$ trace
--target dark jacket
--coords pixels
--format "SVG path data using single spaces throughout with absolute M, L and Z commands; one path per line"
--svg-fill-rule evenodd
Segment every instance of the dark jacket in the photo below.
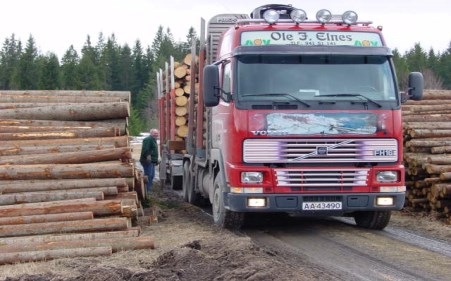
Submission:
M 150 161 L 155 164 L 158 164 L 158 146 L 155 138 L 151 136 L 149 136 L 143 139 L 140 161 L 143 165 L 144 164 L 149 162 L 146 156 L 150 156 L 151 160 Z

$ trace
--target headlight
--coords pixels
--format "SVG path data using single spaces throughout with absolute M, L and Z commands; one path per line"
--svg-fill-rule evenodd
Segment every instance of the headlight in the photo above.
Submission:
M 323 10 L 318 11 L 316 15 L 316 19 L 321 23 L 326 23 L 330 21 L 332 17 L 332 15 L 330 11 L 326 9 L 321 9 Z
M 306 20 L 307 18 L 306 12 L 304 10 L 300 9 L 294 9 L 290 14 L 291 19 L 295 22 L 298 23 L 300 23 Z
M 379 182 L 385 183 L 390 182 L 397 182 L 398 180 L 398 172 L 396 171 L 378 171 L 376 175 L 376 181 Z
M 267 23 L 272 24 L 273 24 L 278 21 L 280 16 L 278 12 L 274 10 L 271 9 L 264 12 L 263 17 Z
M 242 172 L 241 175 L 241 182 L 244 183 L 251 184 L 255 184 L 262 183 L 263 181 L 263 173 L 261 172 Z
M 357 22 L 358 16 L 354 11 L 345 11 L 347 12 L 343 13 L 342 18 L 343 22 L 349 25 L 353 24 Z

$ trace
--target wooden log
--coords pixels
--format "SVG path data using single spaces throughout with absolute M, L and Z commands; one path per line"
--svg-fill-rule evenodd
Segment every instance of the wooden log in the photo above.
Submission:
M 67 103 L 65 104 L 72 103 L 95 103 L 116 102 L 120 102 L 125 101 L 119 97 L 100 97 L 86 96 L 64 95 L 60 95 L 56 96 L 52 95 L 37 95 L 33 96 L 25 95 L 6 95 L 0 93 L 0 103 Z
M 52 96 L 66 96 L 93 97 L 119 97 L 125 101 L 130 101 L 131 92 L 127 91 L 109 91 L 87 90 L 24 90 L 0 90 L 0 94 L 11 95 L 39 96 L 45 95 Z
M 185 93 L 183 88 L 177 88 L 176 87 L 175 92 L 176 97 L 179 97 L 184 95 L 184 93 Z
M 87 129 L 83 128 L 84 129 L 78 129 L 61 131 L 41 132 L 31 132 L 9 133 L 0 133 L 0 140 L 4 141 L 28 140 L 58 139 L 73 138 L 81 138 L 104 137 L 113 137 L 118 135 L 118 131 L 114 128 L 91 128 Z
M 0 158 L 0 165 L 15 165 L 38 164 L 76 164 L 97 162 L 117 160 L 126 160 L 132 158 L 131 148 L 122 147 L 124 148 L 118 148 L 98 150 L 86 151 L 55 153 L 43 154 L 11 156 L 7 156 Z
M 37 251 L 61 249 L 81 248 L 90 247 L 111 247 L 113 252 L 116 252 L 128 250 L 153 249 L 155 248 L 154 240 L 153 237 L 147 236 L 142 237 L 114 238 L 106 239 L 84 240 L 66 241 L 62 241 L 34 243 L 27 243 L 19 245 L 8 245 L 0 246 L 0 253 L 8 253 L 32 251 Z
M 26 216 L 10 217 L 6 217 L 0 218 L 0 225 L 10 225 L 25 224 L 38 223 L 53 222 L 66 221 L 85 220 L 89 220 L 94 218 L 93 213 L 91 212 L 78 212 L 74 213 L 53 214 L 35 215 Z M 0 246 L 2 243 L 0 240 Z
M 428 156 L 426 162 L 429 163 L 442 165 L 446 165 L 451 164 L 451 156 L 441 155 L 430 155 L 432 156 Z
M 89 163 L 87 164 L 60 164 L 26 165 L 8 165 L 0 166 L 0 180 L 17 180 L 44 179 L 67 179 L 90 178 L 102 178 L 125 177 L 134 177 L 134 171 L 133 164 L 129 163 Z
M 116 136 L 118 137 L 80 138 L 65 139 L 31 140 L 24 140 L 4 141 L 0 142 L 0 147 L 14 147 L 19 148 L 23 146 L 31 147 L 66 145 L 113 145 L 116 147 L 129 147 L 129 136 Z
M 447 121 L 448 122 L 404 122 L 403 124 L 403 128 L 406 129 L 451 129 L 451 122 Z
M 119 193 L 115 195 L 111 195 L 105 196 L 105 199 L 110 200 L 121 200 L 126 199 L 133 200 L 137 205 L 139 201 L 136 191 L 132 191 L 130 192 Z
M 450 153 L 451 151 L 451 146 L 439 146 L 437 147 L 432 147 L 431 149 L 431 153 L 436 154 L 441 154 Z
M 123 238 L 132 237 L 138 237 L 140 233 L 140 230 L 133 227 L 123 231 L 103 232 L 82 233 L 62 234 L 41 235 L 14 237 L 0 238 L 0 245 L 10 244 L 14 245 L 28 243 L 44 243 L 60 241 L 90 240 L 101 239 Z
M 24 224 L 0 226 L 0 237 L 22 236 L 31 235 L 38 235 L 56 233 L 88 232 L 104 231 L 125 230 L 128 228 L 128 220 L 123 218 L 106 218 L 102 219 L 97 219 L 73 221 L 63 221 L 42 223 Z
M 121 214 L 121 209 L 122 205 L 121 200 L 110 200 L 96 201 L 95 198 L 84 198 L 86 199 L 81 199 L 58 201 L 38 203 L 28 203 L 4 206 L 0 206 L 0 217 L 24 216 L 33 215 L 45 214 L 68 213 L 84 211 L 89 211 L 93 212 L 95 216 L 112 215 Z
M 451 184 L 443 184 L 440 190 L 440 197 L 443 198 L 449 198 L 451 195 Z
M 175 122 L 176 126 L 179 126 L 186 125 L 187 121 L 186 117 L 182 116 L 177 116 Z
M 177 96 L 175 101 L 177 106 L 182 107 L 186 106 L 188 103 L 188 98 L 184 96 L 179 96 L 178 98 Z
M 114 103 L 89 103 L 85 104 L 63 105 L 33 108 L 10 109 L 0 110 L 0 118 L 7 119 L 24 119 L 47 120 L 81 121 L 89 121 L 109 119 L 125 118 L 129 116 L 129 104 L 124 102 L 118 102 Z
M 435 99 L 443 100 L 447 100 L 451 99 L 451 92 L 447 90 L 426 90 L 423 94 L 423 100 L 437 100 Z
M 441 140 L 420 139 L 414 139 L 406 142 L 406 147 L 426 147 L 445 146 L 451 146 L 451 141 L 449 138 L 445 138 Z
M 422 113 L 426 112 L 445 111 L 451 110 L 451 104 L 448 104 L 444 103 L 446 104 L 436 105 L 418 105 L 414 107 L 413 107 L 409 110 L 414 113 L 422 112 Z
M 188 134 L 188 126 L 184 125 L 180 126 L 179 126 L 176 131 L 178 136 L 182 137 L 182 138 L 187 136 Z
M 92 247 L 88 248 L 84 248 L 62 249 L 43 251 L 34 251 L 24 252 L 8 253 L 0 254 L 0 265 L 9 264 L 28 262 L 46 261 L 54 259 L 63 258 L 85 257 L 102 256 L 108 256 L 112 254 L 112 250 L 111 247 Z
M 421 115 L 417 114 L 404 116 L 404 112 L 402 118 L 403 122 L 443 122 L 444 120 L 448 121 L 451 120 L 451 114 L 435 114 Z
M 7 205 L 27 203 L 45 202 L 66 200 L 88 198 L 94 198 L 97 200 L 104 200 L 104 192 L 85 191 L 87 192 L 67 192 L 69 191 L 56 192 L 54 191 L 49 193 L 34 192 L 24 193 L 6 194 L 0 195 L 0 206 Z
M 60 179 L 26 180 L 10 180 L 0 181 L 0 193 L 6 194 L 7 193 L 31 192 L 48 191 L 61 190 L 84 189 L 96 188 L 111 187 L 123 187 L 127 186 L 126 178 L 94 178 L 92 179 Z
M 106 149 L 112 149 L 115 147 L 112 145 L 75 145 L 43 146 L 23 146 L 19 147 L 13 146 L 4 146 L 0 145 L 0 156 L 25 155 L 29 155 L 31 154 L 35 155 L 39 154 L 58 153 L 76 152 L 87 151 L 99 150 Z
M 174 75 L 175 77 L 180 79 L 186 76 L 187 72 L 185 67 L 181 66 L 174 68 Z
M 425 165 L 426 171 L 430 174 L 440 174 L 446 172 L 451 172 L 451 165 L 439 165 L 431 164 L 427 164 Z
M 187 95 L 191 94 L 191 87 L 190 83 L 185 83 L 187 84 L 183 87 L 184 93 L 189 94 Z
M 183 107 L 185 106 L 181 107 L 176 107 L 175 112 L 176 116 L 185 116 L 188 112 L 188 111 L 187 107 Z
M 450 100 L 443 100 L 437 99 L 435 100 L 421 100 L 417 101 L 413 100 L 408 100 L 404 103 L 402 105 L 402 109 L 407 108 L 409 108 L 409 106 L 424 105 L 441 105 L 448 102 L 451 102 Z
M 451 137 L 451 130 L 441 129 L 413 129 L 409 131 L 409 135 L 413 138 L 420 138 L 439 137 Z
M 119 128 L 121 135 L 125 135 L 125 130 L 128 124 L 126 118 L 120 118 L 118 119 L 113 119 L 93 121 L 72 121 L 50 120 L 36 120 L 14 119 L 0 119 L 0 125 L 5 126 L 28 126 L 30 127 L 35 126 L 39 126 L 52 127 L 50 126 L 59 127 L 87 127 L 91 128 L 106 127 L 112 127 Z
M 183 63 L 189 66 L 191 66 L 193 59 L 195 60 L 198 58 L 194 57 L 196 58 L 193 58 L 191 53 L 190 53 L 186 55 L 183 60 Z

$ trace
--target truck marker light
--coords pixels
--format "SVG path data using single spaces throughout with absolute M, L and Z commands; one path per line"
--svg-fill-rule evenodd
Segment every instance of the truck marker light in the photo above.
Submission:
M 376 201 L 376 205 L 379 206 L 392 206 L 394 205 L 394 201 L 393 197 L 377 197 Z
M 266 207 L 266 199 L 264 198 L 248 198 L 247 201 L 249 207 Z
M 245 194 L 243 193 L 250 194 L 259 194 L 263 193 L 263 188 L 261 187 L 244 187 L 246 188 L 240 187 L 231 187 L 231 191 L 232 193 Z
M 330 11 L 326 9 L 322 9 L 317 12 L 316 17 L 317 21 L 323 24 L 327 23 L 328 22 L 332 19 L 332 15 Z
M 271 25 L 275 23 L 279 20 L 280 15 L 279 14 L 276 10 L 271 9 L 264 12 L 263 17 L 267 23 Z
M 305 21 L 307 18 L 306 12 L 304 10 L 300 9 L 294 9 L 290 14 L 290 16 L 293 21 L 298 24 Z
M 342 18 L 343 22 L 349 25 L 353 24 L 357 22 L 358 16 L 356 12 L 352 11 L 345 11 L 347 12 L 343 13 Z

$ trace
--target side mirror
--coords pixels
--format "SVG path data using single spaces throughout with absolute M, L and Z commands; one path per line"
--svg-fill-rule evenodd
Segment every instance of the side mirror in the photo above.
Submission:
M 408 95 L 410 99 L 415 100 L 421 100 L 423 95 L 424 80 L 423 77 L 422 73 L 418 72 L 413 72 L 409 74 L 408 81 Z
M 220 91 L 219 78 L 219 70 L 218 66 L 214 65 L 209 65 L 204 68 L 204 74 L 203 81 L 204 85 L 203 89 L 204 99 L 204 103 L 206 107 L 213 107 L 219 104 Z

